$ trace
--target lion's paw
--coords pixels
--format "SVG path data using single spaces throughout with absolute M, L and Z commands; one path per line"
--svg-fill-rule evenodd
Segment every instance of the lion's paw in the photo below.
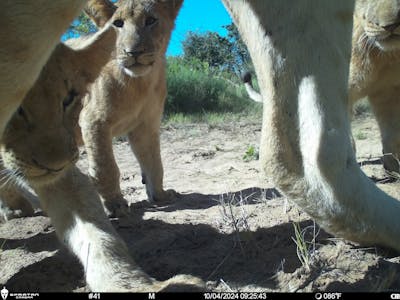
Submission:
M 150 196 L 149 194 L 149 201 L 155 204 L 160 204 L 160 205 L 174 202 L 175 201 L 181 197 L 181 194 L 172 189 L 168 189 L 170 190 L 165 190 L 161 193 L 158 195 Z
M 110 218 L 118 218 L 127 216 L 129 213 L 129 206 L 127 200 L 121 196 L 116 196 L 118 197 L 113 197 L 109 199 L 103 201 L 106 213 Z
M 206 285 L 204 281 L 200 278 L 189 275 L 177 275 L 167 280 L 162 282 L 158 282 L 157 284 L 159 288 L 159 292 L 199 292 L 206 291 Z
M 0 204 L 0 223 L 5 222 L 12 219 L 17 218 L 25 217 L 29 217 L 34 215 L 34 210 L 31 205 L 25 205 L 17 209 L 12 209 L 2 204 Z

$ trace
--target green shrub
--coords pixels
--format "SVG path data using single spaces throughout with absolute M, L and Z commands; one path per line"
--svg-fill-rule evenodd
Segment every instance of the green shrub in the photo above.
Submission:
M 230 75 L 214 71 L 208 64 L 195 59 L 188 61 L 178 57 L 169 57 L 167 63 L 167 71 L 168 93 L 165 109 L 166 114 L 180 113 L 187 114 L 195 114 L 213 112 L 226 113 L 224 112 L 241 113 L 255 108 L 259 109 L 260 105 L 255 104 L 248 98 L 244 88 L 240 81 L 234 82 Z

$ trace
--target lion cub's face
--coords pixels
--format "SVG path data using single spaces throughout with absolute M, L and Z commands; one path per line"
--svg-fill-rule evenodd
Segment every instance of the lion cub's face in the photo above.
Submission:
M 117 61 L 127 75 L 134 77 L 144 76 L 150 72 L 154 63 L 158 60 L 163 59 L 174 24 L 175 19 L 183 0 L 122 0 L 118 2 L 118 8 L 115 12 L 113 18 L 113 24 L 119 28 L 119 32 L 116 45 Z
M 0 150 L 4 167 L 14 174 L 34 185 L 38 185 L 50 183 L 55 180 L 78 159 L 78 150 L 74 137 L 74 133 L 78 119 L 81 106 L 80 98 L 86 93 L 86 86 L 98 76 L 104 64 L 108 61 L 115 42 L 116 34 L 114 29 L 108 26 L 97 34 L 82 48 L 75 50 L 63 44 L 58 45 L 47 63 L 42 70 L 36 83 L 28 93 L 19 108 L 6 127 L 0 146 Z
M 400 1 L 396 0 L 357 0 L 355 12 L 356 16 L 361 23 L 364 33 L 358 42 L 364 42 L 368 45 L 373 45 L 382 50 L 383 51 L 391 51 L 400 49 Z

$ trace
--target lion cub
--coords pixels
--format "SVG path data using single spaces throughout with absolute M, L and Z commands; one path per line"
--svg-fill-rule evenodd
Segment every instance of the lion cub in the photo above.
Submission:
M 109 60 L 112 49 L 112 44 L 116 38 L 115 29 L 109 26 L 102 31 L 88 38 L 70 41 L 69 45 L 61 43 L 56 47 L 48 62 L 43 68 L 36 83 L 29 91 L 20 106 L 6 126 L 0 147 L 2 162 L 0 177 L 0 219 L 7 220 L 15 217 L 33 215 L 33 209 L 28 200 L 29 196 L 19 183 L 28 182 L 33 188 L 51 184 L 65 174 L 65 171 L 75 164 L 78 157 L 78 148 L 75 142 L 74 131 L 78 120 L 81 104 L 80 100 L 87 91 L 87 86 L 96 79 L 105 63 Z
M 357 0 L 354 18 L 353 41 L 349 81 L 349 102 L 351 106 L 360 99 L 367 96 L 380 128 L 383 150 L 383 162 L 386 170 L 399 172 L 400 145 L 400 23 L 400 5 L 398 1 L 388 0 L 373 1 Z
M 113 154 L 112 143 L 112 138 L 116 136 L 127 135 L 132 149 L 140 165 L 142 173 L 142 181 L 146 186 L 147 195 L 150 201 L 162 201 L 167 200 L 175 196 L 175 192 L 171 190 L 165 191 L 163 187 L 163 168 L 160 153 L 159 129 L 167 92 L 166 81 L 166 65 L 165 54 L 174 25 L 175 19 L 182 4 L 183 0 L 124 0 L 117 2 L 118 7 L 113 14 L 114 25 L 118 28 L 118 33 L 114 58 L 106 65 L 98 79 L 93 84 L 88 95 L 84 98 L 79 123 L 82 133 L 82 138 L 88 155 L 89 167 L 89 173 L 103 199 L 106 208 L 111 215 L 122 213 L 127 208 L 127 203 L 121 193 L 119 181 L 120 173 Z M 112 5 L 108 5 L 108 10 L 100 9 L 106 0 L 93 0 L 89 2 L 90 7 L 86 11 L 98 25 L 106 22 L 110 16 Z

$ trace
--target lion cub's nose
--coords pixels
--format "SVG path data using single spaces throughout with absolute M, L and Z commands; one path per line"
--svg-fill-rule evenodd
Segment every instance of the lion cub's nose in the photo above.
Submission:
M 144 54 L 144 51 L 140 50 L 124 49 L 124 51 L 128 56 L 133 57 L 135 58 L 140 56 L 140 55 Z
M 34 158 L 32 158 L 32 163 L 37 167 L 44 170 L 48 171 L 52 173 L 57 173 L 62 171 L 71 164 L 71 161 L 67 160 L 54 160 L 50 162 L 41 162 Z
M 33 165 L 41 169 L 48 171 L 52 173 L 57 173 L 61 172 L 69 166 L 76 163 L 79 157 L 79 153 L 78 149 L 70 152 L 68 151 L 64 152 L 60 152 L 54 151 L 46 153 L 46 155 L 33 155 L 32 160 Z
M 389 32 L 393 32 L 400 26 L 400 22 L 396 22 L 391 24 L 383 26 L 382 26 L 385 30 Z

